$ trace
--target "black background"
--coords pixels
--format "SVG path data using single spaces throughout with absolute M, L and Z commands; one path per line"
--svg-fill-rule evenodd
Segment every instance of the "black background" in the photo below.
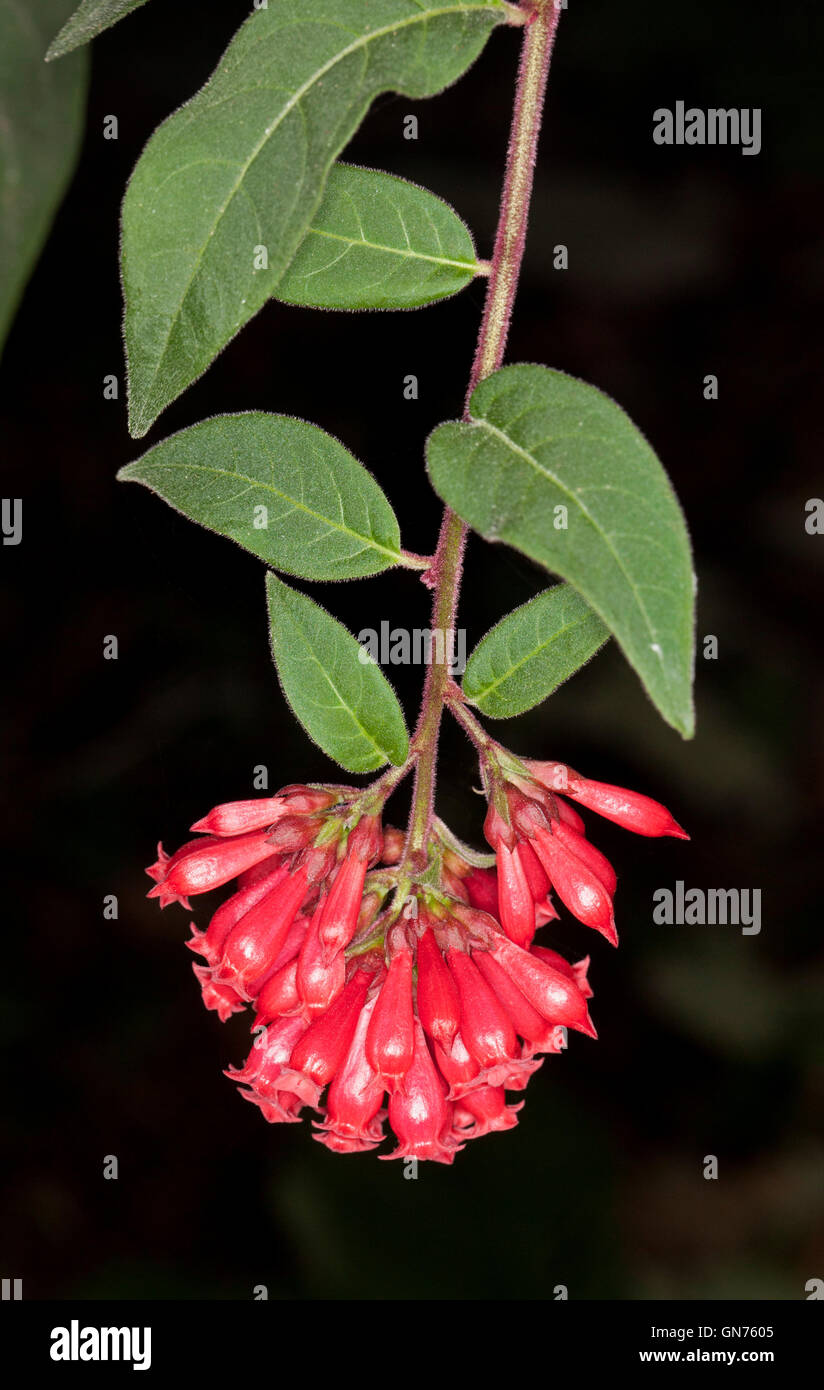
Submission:
M 821 727 L 820 538 L 805 532 L 805 501 L 821 493 L 817 349 L 821 317 L 820 21 L 814 7 L 704 0 L 688 6 L 572 0 L 559 29 L 527 254 L 507 359 L 544 362 L 590 380 L 619 400 L 664 459 L 692 526 L 699 579 L 698 737 L 686 744 L 660 721 L 617 651 L 607 650 L 541 709 L 494 732 L 519 752 L 554 758 L 661 798 L 693 834 L 690 844 L 636 840 L 606 822 L 590 830 L 619 868 L 619 953 L 568 920 L 543 937 L 576 956 L 591 949 L 598 1044 L 580 1038 L 532 1080 L 518 1130 L 469 1145 L 452 1169 L 423 1164 L 416 1182 L 374 1156 L 336 1157 L 312 1142 L 309 1125 L 269 1128 L 220 1073 L 245 1055 L 249 1023 L 221 1025 L 201 1008 L 183 942 L 189 918 L 146 902 L 144 867 L 214 803 L 252 794 L 252 768 L 267 764 L 272 786 L 335 775 L 288 716 L 269 661 L 261 563 L 113 478 L 118 467 L 170 432 L 217 412 L 267 408 L 313 420 L 336 435 L 375 473 L 399 513 L 407 547 L 431 549 L 440 512 L 422 473 L 422 444 L 433 425 L 459 413 L 483 300 L 481 281 L 450 302 L 417 313 L 344 316 L 270 305 L 138 444 L 126 434 L 124 401 L 103 401 L 103 376 L 123 372 L 117 254 L 119 199 L 151 129 L 206 80 L 247 5 L 155 0 L 95 43 L 88 129 L 80 165 L 8 342 L 3 368 L 4 495 L 24 498 L 24 543 L 3 550 L 7 787 L 2 839 L 8 851 L 0 1021 L 10 1066 L 4 1106 L 11 1175 L 4 1183 L 2 1274 L 24 1278 L 26 1297 L 247 1298 L 258 1283 L 279 1299 L 551 1299 L 561 1283 L 573 1298 L 804 1298 L 806 1281 L 824 1276 L 820 894 Z M 515 32 L 499 32 L 459 85 L 425 104 L 388 96 L 376 103 L 347 157 L 410 177 L 450 199 L 490 254 L 518 46 Z M 763 109 L 763 152 L 653 145 L 652 111 L 677 102 Z M 461 620 L 472 644 L 496 618 L 543 587 L 543 577 L 517 554 L 471 542 Z M 726 927 L 654 926 L 651 894 L 681 878 L 690 886 L 762 889 L 761 936 Z M 314 591 L 352 627 L 427 622 L 428 596 L 413 576 L 401 575 Z M 481 810 L 469 748 L 446 730 L 438 808 L 459 833 L 479 839 Z M 420 670 L 389 670 L 413 720 Z M 569 245 L 569 271 L 552 270 L 554 244 Z M 702 399 L 706 373 L 720 378 L 718 402 Z M 406 374 L 419 376 L 420 400 L 402 399 Z M 119 140 L 102 139 L 104 115 L 118 115 Z M 119 920 L 103 920 L 103 896 L 118 895 Z M 104 1155 L 119 1157 L 119 1180 L 103 1180 Z M 419 140 L 403 140 L 405 114 L 418 115 Z M 718 660 L 702 659 L 704 635 L 718 636 Z M 103 660 L 105 635 L 118 636 L 118 660 Z M 702 1176 L 707 1154 L 718 1156 L 718 1181 Z

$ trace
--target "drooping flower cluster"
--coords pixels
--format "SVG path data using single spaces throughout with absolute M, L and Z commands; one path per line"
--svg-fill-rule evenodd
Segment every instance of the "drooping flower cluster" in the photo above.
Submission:
M 570 1029 L 596 1037 L 588 1011 L 587 958 L 574 964 L 533 940 L 536 929 L 557 916 L 550 891 L 580 920 L 616 942 L 612 902 L 616 877 L 606 858 L 586 839 L 583 822 L 565 796 L 639 833 L 684 835 L 663 807 L 645 797 L 579 777 L 559 764 L 517 762 L 507 755 L 485 778 L 491 800 L 484 830 L 495 853 L 495 867 L 478 867 L 477 858 L 435 822 L 425 873 L 410 873 L 400 832 L 381 826 L 380 806 L 352 788 L 292 786 L 269 798 L 220 805 L 192 827 L 199 835 L 169 857 L 160 845 L 150 893 L 163 907 L 235 881 L 232 894 L 187 944 L 204 959 L 193 967 L 206 1005 L 223 1020 L 251 1005 L 255 1039 L 243 1068 L 226 1072 L 270 1122 L 295 1122 L 307 1108 L 318 1112 L 315 1138 L 337 1153 L 373 1150 L 383 1139 L 386 1120 L 398 1143 L 391 1156 L 451 1162 L 466 1140 L 515 1125 L 520 1104 L 507 1103 L 506 1092 L 521 1092 L 545 1055 L 561 1052 Z M 555 790 L 563 773 L 564 796 Z

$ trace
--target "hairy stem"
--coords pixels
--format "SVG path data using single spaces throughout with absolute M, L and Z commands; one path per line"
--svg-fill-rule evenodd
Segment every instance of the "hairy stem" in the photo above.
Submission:
M 522 263 L 533 180 L 533 173 L 551 54 L 561 9 L 553 0 L 525 0 L 523 8 L 528 18 L 523 39 L 499 219 L 483 317 L 469 380 L 464 416 L 468 420 L 470 397 L 480 380 L 501 366 Z M 433 661 L 428 670 L 419 720 L 413 742 L 416 763 L 415 784 L 403 864 L 413 871 L 425 867 L 427 845 L 433 813 L 438 738 L 444 703 L 450 682 L 444 640 L 440 661 Z M 432 628 L 443 633 L 455 625 L 467 528 L 453 512 L 446 508 L 432 571 L 434 582 Z

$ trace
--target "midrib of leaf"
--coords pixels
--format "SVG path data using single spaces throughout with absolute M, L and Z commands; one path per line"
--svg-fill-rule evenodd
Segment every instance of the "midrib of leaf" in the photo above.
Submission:
M 339 708 L 343 709 L 350 717 L 356 727 L 381 758 L 391 762 L 391 758 L 388 751 L 380 746 L 375 740 L 374 736 L 365 728 L 336 685 L 330 674 L 315 654 L 313 646 L 300 623 L 295 619 L 294 615 L 290 615 L 292 622 L 298 629 L 303 642 L 309 653 L 311 662 L 317 666 L 330 689 L 337 698 Z
M 472 428 L 484 429 L 497 438 L 522 458 L 537 472 L 552 482 L 574 503 L 603 541 L 627 580 L 641 612 L 648 635 L 653 638 L 657 656 L 661 657 L 660 645 L 657 641 L 658 634 L 651 622 L 637 586 L 610 538 L 577 495 L 550 470 L 543 465 L 526 449 L 519 445 L 502 430 L 484 419 L 470 421 Z M 672 693 L 672 684 L 665 665 L 661 660 L 661 668 L 668 690 Z M 596 603 L 587 596 L 587 600 L 603 619 L 605 615 L 597 608 Z M 555 435 L 550 438 L 581 438 L 581 435 L 569 436 Z
M 455 13 L 454 7 L 430 10 L 373 31 L 368 35 L 362 35 L 347 48 L 339 52 L 311 76 L 284 106 L 271 125 L 265 130 L 262 138 L 254 148 L 248 160 L 243 164 L 238 178 L 230 190 L 224 203 L 219 209 L 207 237 L 198 253 L 192 270 L 179 300 L 180 306 L 171 319 L 163 341 L 163 346 L 153 378 L 155 381 L 161 371 L 172 333 L 180 317 L 182 308 L 201 265 L 204 254 L 221 221 L 253 163 L 282 122 L 312 87 L 341 61 L 373 41 L 415 24 L 427 22 L 442 15 Z M 476 7 L 480 9 L 498 10 L 497 4 Z
M 565 632 L 585 622 L 587 614 L 575 620 L 566 623 L 555 631 L 551 637 L 526 653 L 521 660 L 514 663 L 501 675 L 479 689 L 472 698 L 475 699 L 484 697 L 494 690 L 505 681 L 510 679 L 512 675 L 536 656 L 550 646 Z
M 261 488 L 290 503 L 296 509 L 334 529 L 363 543 L 362 548 L 378 551 L 399 562 L 403 559 L 401 552 L 393 550 L 343 524 L 338 523 L 309 507 L 303 502 L 280 490 L 271 483 L 226 469 L 220 469 L 210 465 L 202 465 L 186 463 L 160 463 L 154 466 L 164 469 L 197 472 L 234 479 L 239 482 L 249 484 L 251 488 Z
M 321 236 L 346 243 L 348 247 L 363 247 L 409 259 L 425 261 L 466 270 L 477 270 L 478 262 L 474 260 L 457 260 L 438 255 L 396 248 L 369 241 L 364 238 L 358 238 L 310 227 L 307 235 Z M 313 271 L 313 275 L 323 271 Z M 329 267 L 323 267 L 324 272 Z

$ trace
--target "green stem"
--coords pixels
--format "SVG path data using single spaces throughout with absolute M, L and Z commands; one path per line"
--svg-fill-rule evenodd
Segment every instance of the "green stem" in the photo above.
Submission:
M 501 366 L 521 268 L 532 188 L 534 165 L 552 48 L 561 10 L 554 0 L 525 0 L 523 8 L 528 17 L 524 34 L 507 159 L 507 168 L 485 306 L 466 399 L 465 418 L 469 419 L 469 401 L 478 382 Z M 433 661 L 428 670 L 418 725 L 412 742 L 416 761 L 415 782 L 403 866 L 413 872 L 425 868 L 433 812 L 438 739 L 445 698 L 451 680 L 443 641 L 442 661 Z M 446 508 L 432 570 L 434 581 L 432 628 L 445 633 L 455 625 L 467 528 L 456 514 Z

